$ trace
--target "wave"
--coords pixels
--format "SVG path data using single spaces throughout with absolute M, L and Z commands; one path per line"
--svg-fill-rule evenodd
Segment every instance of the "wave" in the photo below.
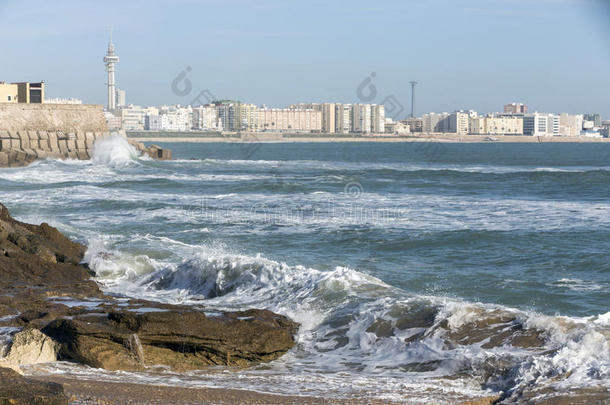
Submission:
M 215 310 L 235 310 L 250 307 L 265 308 L 288 316 L 301 324 L 297 347 L 288 355 L 276 362 L 274 367 L 287 368 L 296 373 L 346 373 L 352 376 L 407 379 L 472 377 L 472 389 L 490 390 L 508 397 L 520 395 L 533 387 L 567 391 L 587 387 L 610 388 L 610 313 L 584 318 L 550 316 L 495 305 L 467 302 L 441 297 L 414 295 L 388 285 L 376 278 L 346 267 L 323 271 L 298 265 L 294 266 L 262 257 L 227 253 L 221 248 L 198 248 L 199 252 L 178 263 L 154 260 L 144 256 L 132 256 L 119 253 L 101 254 L 101 246 L 92 246 L 88 255 L 90 265 L 97 273 L 99 282 L 112 292 L 167 302 L 198 305 Z M 174 240 L 163 241 L 186 253 L 198 247 L 173 245 Z
M 115 167 L 121 167 L 133 164 L 140 155 L 138 151 L 132 146 L 128 142 L 125 137 L 118 134 L 112 134 L 111 136 L 100 139 L 96 141 L 93 147 L 91 160 L 94 164 Z

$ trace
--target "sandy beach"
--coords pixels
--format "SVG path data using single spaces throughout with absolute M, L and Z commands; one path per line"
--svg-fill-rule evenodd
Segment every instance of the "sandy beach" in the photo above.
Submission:
M 561 136 L 526 136 L 504 135 L 493 136 L 475 135 L 440 134 L 427 134 L 403 136 L 353 136 L 339 135 L 335 136 L 323 135 L 295 134 L 267 133 L 218 134 L 176 133 L 139 132 L 137 133 L 127 133 L 128 138 L 144 142 L 188 142 L 199 143 L 234 142 L 264 143 L 268 142 L 275 143 L 279 142 L 284 143 L 313 142 L 327 143 L 342 142 L 381 142 L 394 143 L 417 142 L 450 143 L 576 143 L 610 142 L 610 138 L 577 137 Z

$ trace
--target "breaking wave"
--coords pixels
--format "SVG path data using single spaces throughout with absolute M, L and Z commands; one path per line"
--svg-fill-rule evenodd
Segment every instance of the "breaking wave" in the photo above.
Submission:
M 138 151 L 132 146 L 128 142 L 124 137 L 118 134 L 112 134 L 111 136 L 97 140 L 93 146 L 92 157 L 91 159 L 94 164 L 115 167 L 120 167 L 132 164 L 139 156 Z
M 293 266 L 262 257 L 232 254 L 220 249 L 203 249 L 179 263 L 169 263 L 152 259 L 144 255 L 132 256 L 119 253 L 98 253 L 102 247 L 90 248 L 88 258 L 101 283 L 111 292 L 160 301 L 204 306 L 208 310 L 236 310 L 250 307 L 265 308 L 288 316 L 300 323 L 297 346 L 290 354 L 275 362 L 275 367 L 289 368 L 292 372 L 358 376 L 362 378 L 379 377 L 402 380 L 451 379 L 466 375 L 471 377 L 469 390 L 493 393 L 507 397 L 518 396 L 529 390 L 568 391 L 577 388 L 610 388 L 610 314 L 581 318 L 550 316 L 487 304 L 466 302 L 453 299 L 409 294 L 366 274 L 344 267 L 323 271 L 303 266 Z M 196 247 L 184 245 L 185 251 Z

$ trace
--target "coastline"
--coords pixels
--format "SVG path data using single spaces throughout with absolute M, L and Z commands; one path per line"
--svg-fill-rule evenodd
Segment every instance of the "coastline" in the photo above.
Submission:
M 313 397 L 309 396 L 291 396 L 263 393 L 254 391 L 226 388 L 193 388 L 118 382 L 92 381 L 58 375 L 47 375 L 45 376 L 35 376 L 37 380 L 61 384 L 70 404 L 79 405 L 118 405 L 127 403 L 134 404 L 166 404 L 171 403 L 175 405 L 184 404 L 257 404 L 281 405 L 298 404 L 352 404 L 356 405 L 360 404 L 383 405 L 388 401 L 352 398 L 346 399 Z M 494 403 L 490 400 L 483 400 L 469 403 L 481 405 Z
M 190 143 L 319 143 L 365 142 L 380 143 L 430 142 L 435 143 L 610 143 L 610 138 L 603 138 L 563 136 L 526 136 L 504 135 L 492 136 L 478 135 L 436 134 L 411 135 L 407 136 L 362 136 L 295 134 L 271 133 L 229 133 L 225 134 L 211 133 L 165 133 L 127 132 L 128 139 L 143 142 L 167 142 Z

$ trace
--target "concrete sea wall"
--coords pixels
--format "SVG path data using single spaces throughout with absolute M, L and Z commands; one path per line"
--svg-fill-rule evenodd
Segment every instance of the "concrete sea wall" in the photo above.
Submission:
M 38 159 L 50 158 L 86 160 L 91 158 L 94 143 L 99 139 L 110 135 L 101 105 L 39 104 L 14 104 L 2 103 L 0 107 L 0 167 L 24 166 Z M 147 147 L 139 142 L 131 141 L 133 147 L 155 159 L 171 160 L 171 151 L 154 145 Z
M 43 131 L 4 131 L 0 130 L 0 167 L 13 166 L 24 166 L 38 159 L 51 157 L 52 158 L 78 159 L 82 160 L 91 158 L 94 141 L 110 133 L 92 132 L 65 133 L 61 131 L 55 131 L 51 132 Z
M 56 132 L 60 131 L 65 133 L 108 132 L 108 128 L 101 105 L 55 104 L 0 103 L 0 130 L 15 132 L 20 131 L 39 131 Z

